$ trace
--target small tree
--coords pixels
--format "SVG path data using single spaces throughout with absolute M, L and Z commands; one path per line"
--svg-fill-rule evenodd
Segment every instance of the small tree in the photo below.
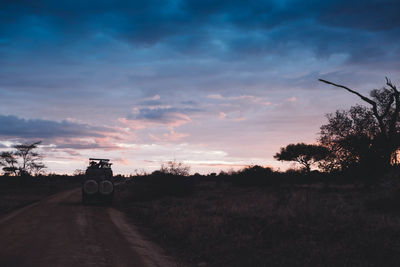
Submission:
M 170 174 L 180 176 L 187 176 L 189 175 L 190 167 L 181 162 L 177 162 L 175 159 L 174 161 L 170 161 L 166 163 L 168 164 L 162 164 L 160 170 L 158 170 L 162 173 L 166 174 Z
M 38 147 L 41 142 L 19 144 L 14 146 L 15 151 L 9 152 L 3 152 L 0 156 L 0 163 L 3 167 L 3 170 L 7 176 L 8 175 L 12 174 L 16 176 L 22 176 L 36 174 L 34 175 L 39 175 L 46 167 L 42 162 L 42 155 L 41 155 L 35 151 Z
M 274 158 L 280 161 L 293 161 L 298 163 L 302 165 L 307 173 L 311 173 L 311 166 L 320 161 L 326 158 L 329 154 L 329 150 L 325 147 L 318 145 L 313 145 L 302 143 L 296 144 L 290 144 L 285 147 L 281 147 L 280 152 L 275 154 Z

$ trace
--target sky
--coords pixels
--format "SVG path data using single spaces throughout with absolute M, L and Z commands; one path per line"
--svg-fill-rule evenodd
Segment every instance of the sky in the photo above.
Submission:
M 207 173 L 239 168 L 256 164 L 281 169 L 292 166 L 276 161 L 273 157 L 280 147 L 297 142 L 314 143 L 318 137 L 319 127 L 327 121 L 325 115 L 339 109 L 346 109 L 361 101 L 346 91 L 318 82 L 319 78 L 343 84 L 366 94 L 372 89 L 383 87 L 386 75 L 396 84 L 400 83 L 400 2 L 396 0 L 363 1 L 278 0 L 262 1 L 214 0 L 86 1 L 60 0 L 24 1 L 0 0 L 0 150 L 9 150 L 14 144 L 42 140 L 41 150 L 48 172 L 69 173 L 86 167 L 89 157 L 109 157 L 114 164 L 114 172 L 125 174 L 157 170 L 163 162 L 174 160 L 190 165 L 192 172 Z

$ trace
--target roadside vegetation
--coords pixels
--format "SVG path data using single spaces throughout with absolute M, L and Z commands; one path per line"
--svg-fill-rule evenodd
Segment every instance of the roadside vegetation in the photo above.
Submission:
M 168 187 L 154 187 L 153 180 L 162 178 L 151 175 L 131 178 L 118 190 L 116 206 L 122 210 L 152 239 L 161 245 L 170 254 L 183 261 L 190 266 L 383 266 L 395 266 L 400 260 L 400 198 L 398 170 L 392 169 L 393 177 L 382 177 L 373 185 L 365 181 L 362 176 L 330 175 L 319 173 L 306 174 L 302 172 L 279 173 L 257 166 L 253 166 L 234 173 L 214 175 L 181 177 L 165 175 L 163 184 L 175 183 L 174 190 Z

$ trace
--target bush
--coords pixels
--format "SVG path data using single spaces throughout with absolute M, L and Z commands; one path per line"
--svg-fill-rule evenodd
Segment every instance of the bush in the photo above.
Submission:
M 266 186 L 277 185 L 280 183 L 279 178 L 273 171 L 270 167 L 263 167 L 256 165 L 254 166 L 250 166 L 230 175 L 226 175 L 225 180 L 230 179 L 233 184 L 239 186 Z
M 166 196 L 171 196 L 182 197 L 190 195 L 193 191 L 194 185 L 194 181 L 190 177 L 168 174 L 157 171 L 150 175 L 133 178 L 133 181 L 130 185 L 133 192 L 132 196 L 132 200 L 150 200 L 160 198 Z

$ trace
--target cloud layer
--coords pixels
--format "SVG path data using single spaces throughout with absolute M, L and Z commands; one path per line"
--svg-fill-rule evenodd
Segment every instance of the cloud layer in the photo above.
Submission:
M 359 100 L 341 91 L 318 84 L 317 79 L 322 78 L 345 84 L 363 92 L 382 86 L 386 75 L 398 82 L 400 70 L 400 2 L 392 0 L 310 1 L 291 0 L 239 1 L 182 0 L 114 1 L 24 1 L 2 1 L 0 11 L 0 119 L 0 144 L 17 140 L 42 139 L 46 145 L 53 144 L 48 156 L 59 158 L 54 165 L 55 170 L 69 170 L 76 165 L 67 167 L 59 162 L 77 162 L 92 154 L 109 155 L 124 163 L 120 170 L 126 172 L 139 165 L 151 169 L 162 160 L 181 159 L 192 162 L 204 171 L 215 170 L 216 163 L 236 165 L 244 163 L 271 164 L 278 166 L 271 156 L 282 146 L 290 142 L 313 142 L 319 127 L 325 121 L 324 114 L 339 108 L 346 108 Z M 197 150 L 211 159 L 199 159 Z
M 107 127 L 91 126 L 87 124 L 74 122 L 69 120 L 64 120 L 60 122 L 40 119 L 24 119 L 11 115 L 5 116 L 0 114 L 0 136 L 6 137 L 31 138 L 47 139 L 56 138 L 98 137 L 104 137 L 115 131 Z

